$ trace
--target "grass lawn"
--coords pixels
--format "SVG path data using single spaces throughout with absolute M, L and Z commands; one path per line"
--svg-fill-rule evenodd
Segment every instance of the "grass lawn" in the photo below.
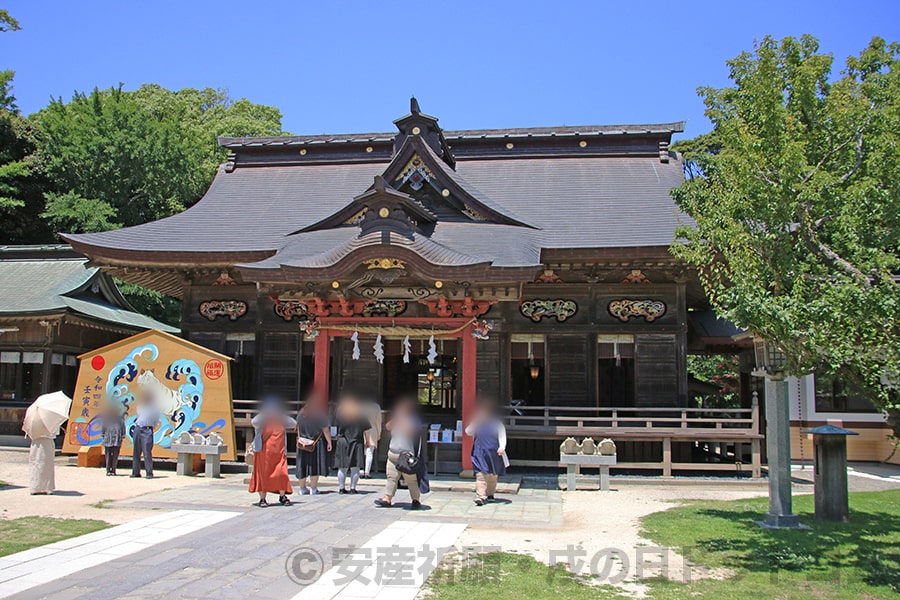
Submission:
M 456 571 L 446 568 L 436 569 L 427 582 L 436 600 L 469 600 L 487 598 L 494 600 L 595 600 L 613 598 L 624 598 L 613 587 L 588 585 L 578 578 L 568 574 L 562 566 L 548 567 L 528 556 L 506 553 L 483 554 L 477 559 L 467 557 L 465 568 Z
M 799 496 L 794 499 L 794 509 L 812 530 L 765 530 L 754 524 L 768 508 L 766 498 L 725 502 L 694 502 L 646 517 L 643 522 L 645 537 L 662 546 L 672 547 L 689 556 L 693 564 L 729 569 L 733 574 L 725 580 L 699 579 L 686 583 L 656 579 L 649 581 L 651 600 L 699 599 L 720 600 L 742 599 L 841 600 L 900 598 L 900 490 L 850 494 L 851 521 L 847 523 L 821 523 L 813 518 L 813 496 Z M 447 600 L 479 598 L 529 600 L 569 600 L 617 598 L 621 592 L 607 587 L 597 588 L 527 558 L 512 554 L 485 555 L 483 563 L 452 573 L 446 569 L 436 571 L 429 582 L 438 600 Z
M 813 531 L 783 530 L 764 530 L 751 522 L 767 510 L 767 499 L 709 503 L 695 503 L 644 518 L 645 536 L 662 545 L 688 549 L 692 562 L 713 567 L 724 567 L 735 571 L 735 576 L 725 581 L 701 580 L 688 584 L 656 583 L 653 588 L 653 599 L 683 598 L 687 594 L 694 598 L 754 598 L 827 599 L 900 598 L 900 491 L 850 493 L 851 519 L 849 523 L 825 523 L 814 520 L 812 495 L 799 496 L 794 499 L 794 510 Z
M 15 519 L 0 520 L 0 557 L 69 538 L 89 533 L 109 527 L 104 521 L 83 519 L 63 519 L 39 517 L 23 517 Z

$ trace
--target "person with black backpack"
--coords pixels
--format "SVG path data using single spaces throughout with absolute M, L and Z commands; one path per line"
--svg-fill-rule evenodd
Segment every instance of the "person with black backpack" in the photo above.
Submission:
M 417 404 L 414 398 L 404 397 L 396 401 L 391 417 L 385 427 L 390 434 L 386 468 L 386 483 L 382 498 L 374 501 L 377 507 L 390 507 L 398 488 L 401 476 L 406 483 L 412 500 L 411 507 L 414 510 L 421 508 L 419 483 L 417 475 L 421 459 L 421 425 L 417 416 Z

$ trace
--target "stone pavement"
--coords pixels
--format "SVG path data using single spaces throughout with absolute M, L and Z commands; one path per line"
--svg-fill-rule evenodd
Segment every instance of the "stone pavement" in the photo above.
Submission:
M 166 513 L 43 546 L 0 558 L 0 597 L 4 597 L 62 579 L 78 572 L 146 550 L 157 551 L 161 543 L 222 522 L 239 514 L 235 512 L 221 511 L 177 511 L 173 513 Z M 62 586 L 69 586 L 63 580 Z
M 371 505 L 381 490 L 375 481 L 361 482 L 359 495 L 340 495 L 332 491 L 318 496 L 293 495 L 295 506 L 261 509 L 251 505 L 254 498 L 239 481 L 215 481 L 194 486 L 165 490 L 113 503 L 112 507 L 144 508 L 164 511 L 154 523 L 173 538 L 147 547 L 131 546 L 135 551 L 97 564 L 84 561 L 81 568 L 53 581 L 40 582 L 12 597 L 19 598 L 181 598 L 290 598 L 304 591 L 300 598 L 331 598 L 340 592 L 340 598 L 414 598 L 425 577 L 441 557 L 436 548 L 453 546 L 467 524 L 490 524 L 512 527 L 556 527 L 562 524 L 561 491 L 523 488 L 517 496 L 498 496 L 498 503 L 476 507 L 470 494 L 455 492 L 435 492 L 423 497 L 424 510 L 410 511 L 406 490 L 399 491 L 395 508 L 379 509 Z M 222 520 L 183 534 L 174 534 L 178 527 L 167 528 L 170 519 L 181 525 L 192 514 L 206 519 L 211 514 L 222 514 Z M 85 536 L 66 542 L 74 553 L 96 541 Z M 346 582 L 348 565 L 352 566 L 351 577 L 358 579 L 351 589 Z M 368 549 L 368 557 L 359 560 L 353 548 Z M 304 592 L 306 586 L 322 576 L 319 585 Z M 401 575 L 409 571 L 415 574 L 412 581 Z

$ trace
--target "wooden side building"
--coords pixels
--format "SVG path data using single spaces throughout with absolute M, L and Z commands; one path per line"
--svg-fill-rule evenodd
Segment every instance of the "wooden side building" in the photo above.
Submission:
M 681 161 L 668 145 L 684 123 L 454 131 L 444 130 L 412 100 L 409 113 L 395 121 L 394 133 L 220 139 L 231 153 L 203 199 L 182 214 L 132 228 L 63 237 L 106 273 L 184 299 L 182 331 L 187 338 L 234 358 L 233 379 L 238 425 L 253 409 L 252 400 L 265 390 L 300 399 L 313 386 L 330 393 L 349 387 L 364 390 L 387 406 L 400 394 L 417 394 L 432 422 L 450 425 L 468 418 L 477 392 L 497 396 L 510 406 L 511 456 L 524 464 L 554 464 L 560 439 L 568 434 L 612 436 L 623 443 L 621 459 L 635 467 L 671 469 L 703 467 L 735 469 L 735 461 L 759 464 L 759 418 L 748 391 L 746 408 L 718 413 L 692 408 L 686 363 L 689 352 L 740 351 L 730 339 L 731 330 L 712 315 L 695 275 L 668 252 L 678 225 L 686 221 L 668 194 L 683 178 Z M 467 448 L 460 449 L 447 468 L 468 467 Z M 379 335 L 383 360 L 375 356 Z
M 61 390 L 70 396 L 74 394 L 80 354 L 148 329 L 157 329 L 177 334 L 177 329 L 135 312 L 121 294 L 112 278 L 95 267 L 86 266 L 86 259 L 65 245 L 0 246 L 0 434 L 20 436 L 25 409 L 40 394 Z

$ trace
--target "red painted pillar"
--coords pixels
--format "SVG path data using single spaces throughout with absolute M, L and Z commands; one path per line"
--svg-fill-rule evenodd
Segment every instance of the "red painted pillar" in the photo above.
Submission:
M 462 377 L 461 381 L 462 387 L 462 418 L 464 428 L 469 424 L 474 415 L 475 403 L 477 391 L 476 366 L 477 340 L 471 334 L 470 327 L 463 332 L 461 344 L 462 360 Z M 471 457 L 473 442 L 473 438 L 464 434 L 462 446 L 462 462 L 463 470 L 471 473 L 472 469 Z
M 313 383 L 316 397 L 327 406 L 329 402 L 329 384 L 330 350 L 330 335 L 326 329 L 321 329 L 315 339 L 314 352 L 314 381 Z

